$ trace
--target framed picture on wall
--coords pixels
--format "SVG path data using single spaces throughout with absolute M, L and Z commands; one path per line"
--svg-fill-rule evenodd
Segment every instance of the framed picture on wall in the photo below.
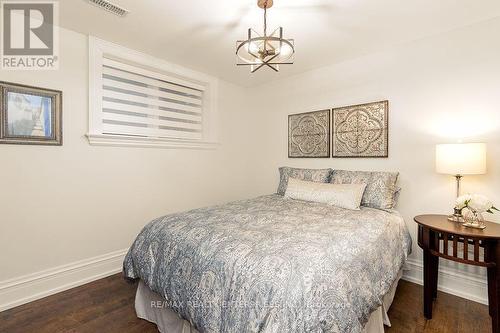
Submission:
M 59 91 L 4 82 L 0 82 L 0 143 L 7 144 L 55 145 L 62 145 L 62 92 Z

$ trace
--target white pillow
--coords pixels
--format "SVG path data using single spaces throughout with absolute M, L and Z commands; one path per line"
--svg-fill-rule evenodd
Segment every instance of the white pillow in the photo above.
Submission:
M 294 199 L 313 202 L 324 203 L 342 208 L 354 210 L 359 210 L 366 184 L 341 184 L 321 183 L 301 180 L 293 178 L 289 178 L 288 182 L 288 186 L 283 197 Z

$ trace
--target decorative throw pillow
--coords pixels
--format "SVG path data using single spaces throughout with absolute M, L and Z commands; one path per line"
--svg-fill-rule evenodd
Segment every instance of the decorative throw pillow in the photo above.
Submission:
M 357 171 L 335 170 L 332 176 L 331 182 L 337 184 L 366 184 L 366 188 L 363 197 L 361 205 L 364 206 L 381 209 L 392 209 L 396 203 L 396 193 L 398 189 L 396 185 L 399 173 L 397 172 L 379 172 Z
M 277 194 L 284 195 L 287 187 L 289 177 L 295 178 L 297 179 L 317 182 L 324 183 L 330 183 L 331 175 L 333 171 L 332 169 L 306 169 L 286 167 L 279 167 L 280 178 L 280 182 L 277 190 Z
M 300 180 L 293 178 L 288 178 L 288 184 L 284 197 L 299 200 L 323 203 L 342 208 L 354 210 L 359 210 L 366 184 L 342 184 L 320 183 Z

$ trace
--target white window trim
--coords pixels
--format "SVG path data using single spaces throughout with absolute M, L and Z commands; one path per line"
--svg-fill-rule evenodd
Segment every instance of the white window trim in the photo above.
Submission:
M 218 79 L 208 75 L 182 67 L 131 49 L 93 37 L 89 35 L 89 131 L 86 135 L 91 145 L 104 146 L 121 146 L 144 147 L 175 148 L 202 149 L 214 149 L 219 145 L 217 139 L 217 113 Z M 205 107 L 203 111 L 203 127 L 201 140 L 194 140 L 167 138 L 144 138 L 132 136 L 103 134 L 101 128 L 102 121 L 101 117 L 102 111 L 102 60 L 104 56 L 111 56 L 121 60 L 156 69 L 174 76 L 180 76 L 183 80 L 187 78 L 192 82 L 206 87 L 203 103 Z

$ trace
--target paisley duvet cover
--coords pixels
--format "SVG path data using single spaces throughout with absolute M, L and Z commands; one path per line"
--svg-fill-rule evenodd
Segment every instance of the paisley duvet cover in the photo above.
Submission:
M 360 211 L 342 209 L 324 204 L 292 200 L 275 194 L 166 216 L 153 220 L 140 232 L 126 256 L 123 269 L 126 278 L 143 280 L 152 290 L 164 297 L 166 305 L 188 321 L 201 332 L 361 332 L 371 312 L 381 305 L 383 296 L 387 293 L 411 250 L 411 239 L 405 223 L 398 213 L 363 207 Z

